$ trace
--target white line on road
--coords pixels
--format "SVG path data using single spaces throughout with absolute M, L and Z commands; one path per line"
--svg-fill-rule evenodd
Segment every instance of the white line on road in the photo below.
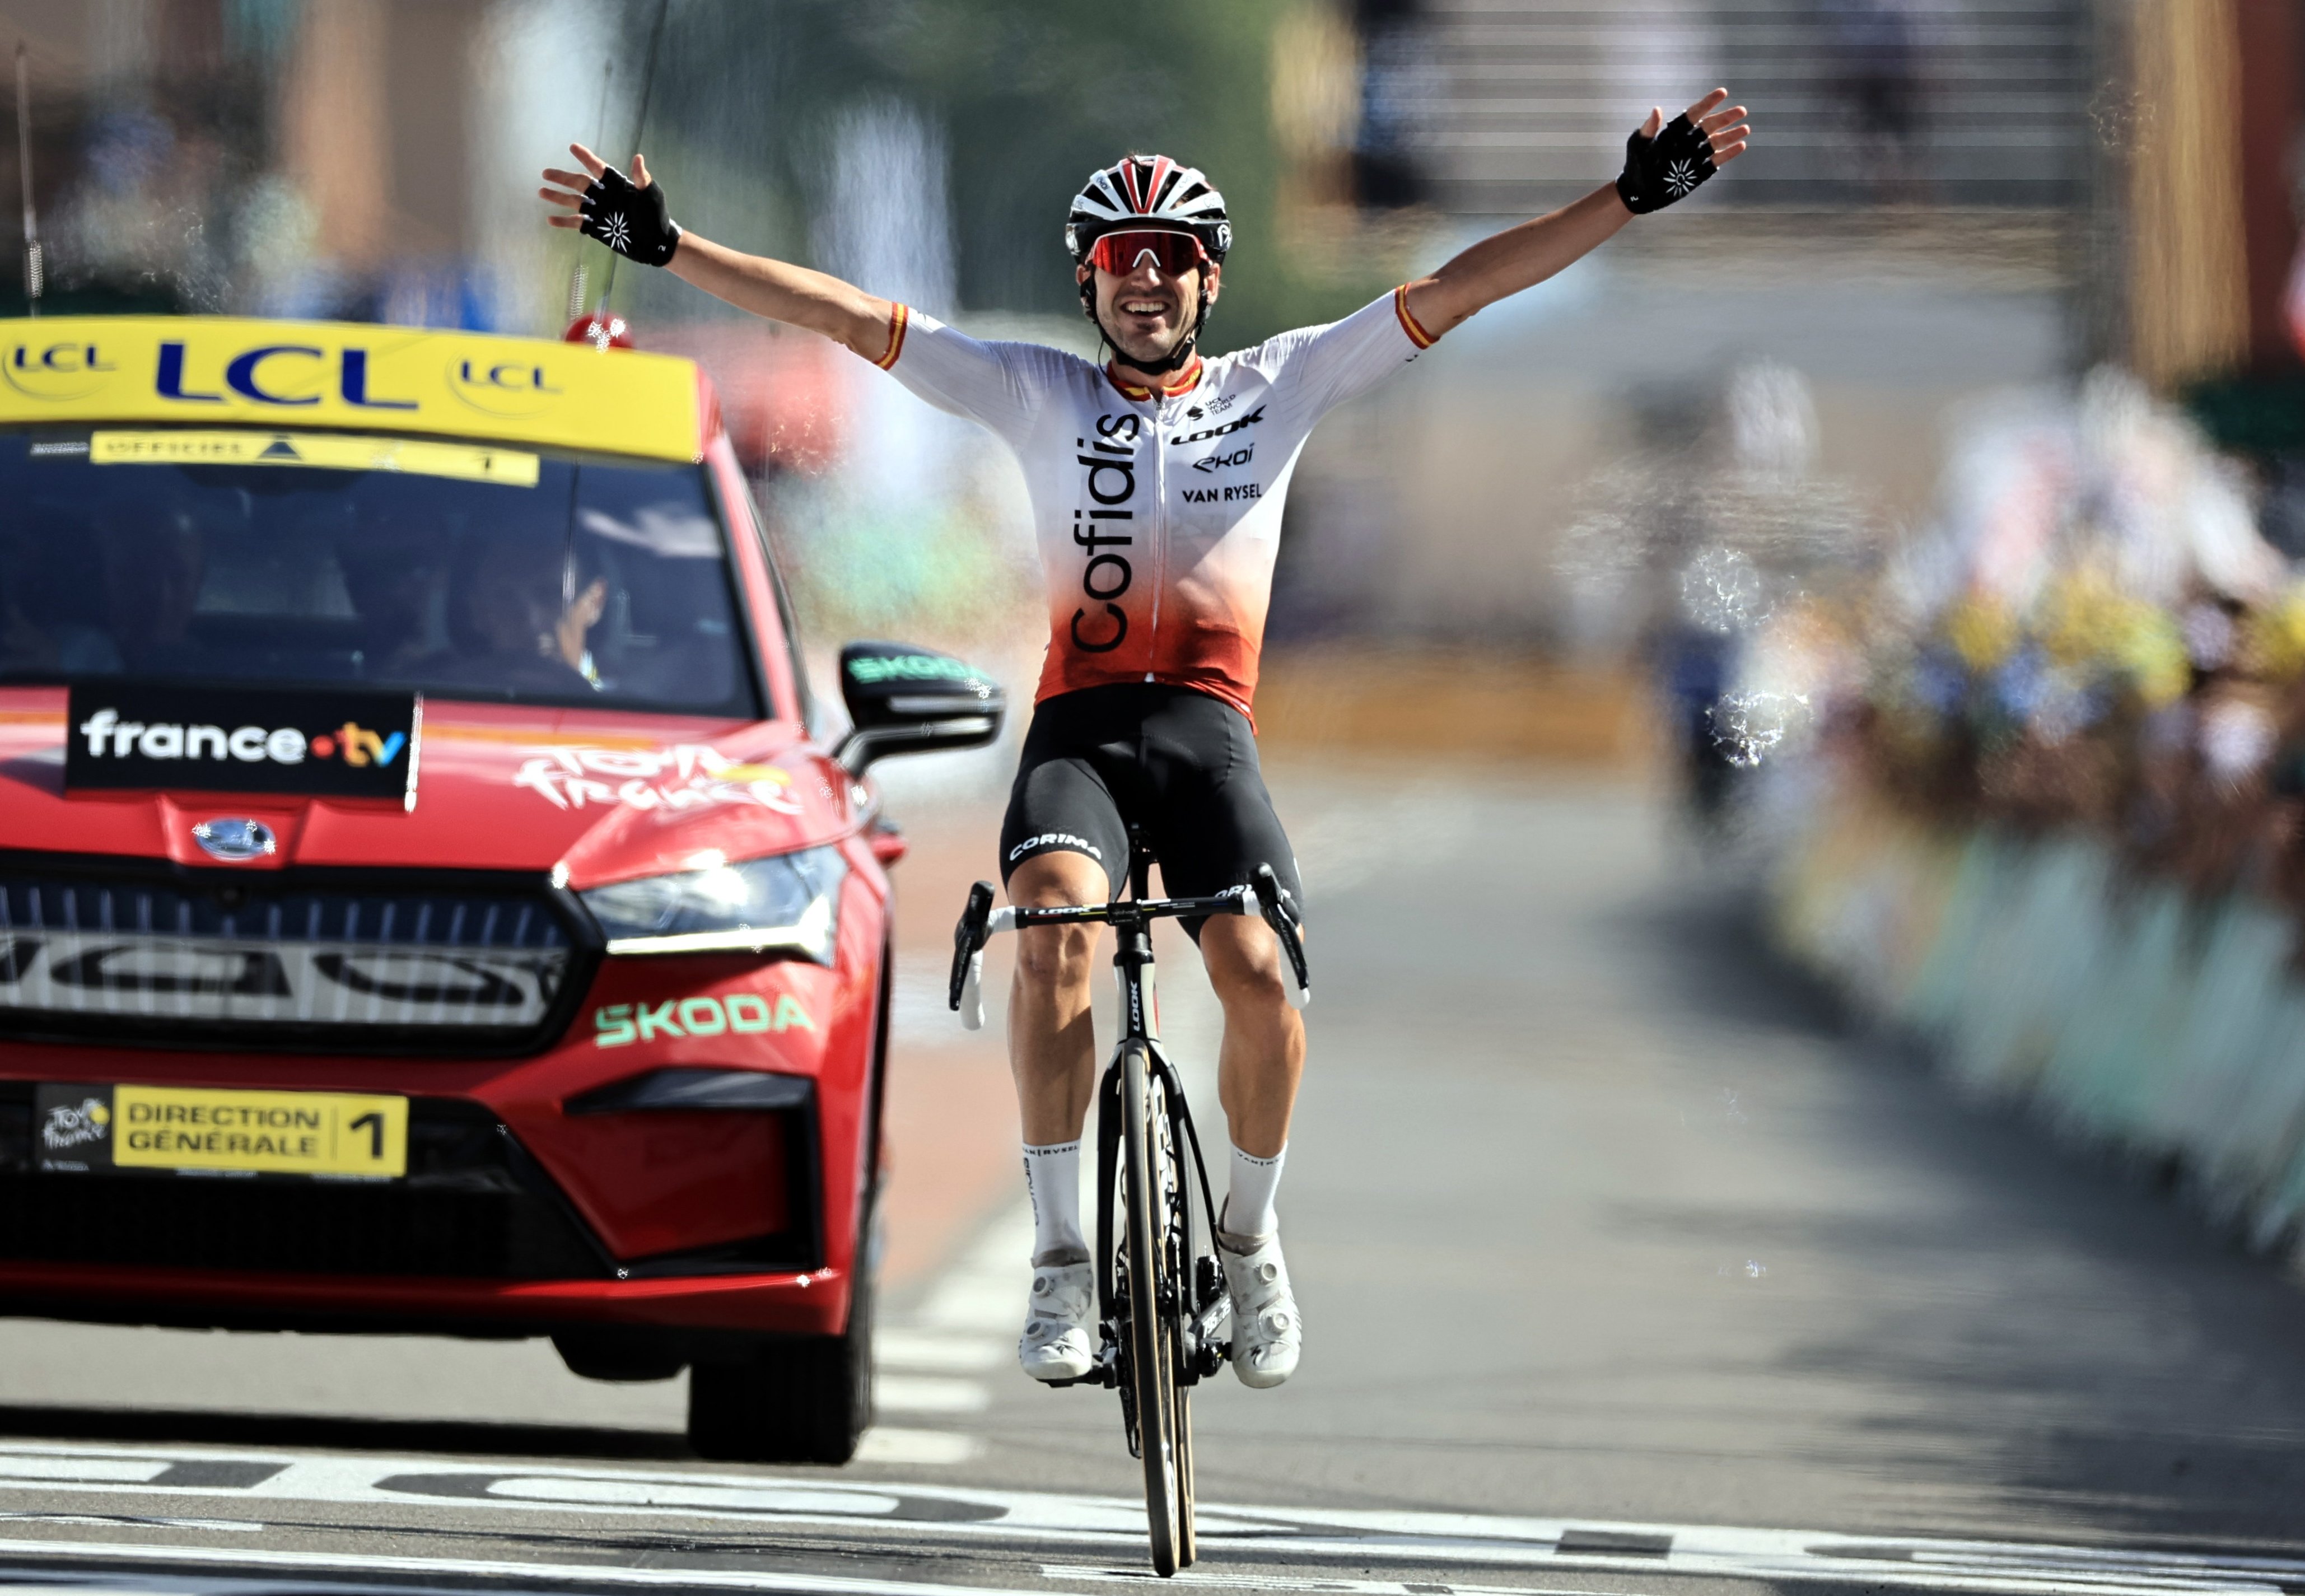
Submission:
M 983 1443 L 976 1437 L 948 1431 L 874 1426 L 864 1433 L 853 1461 L 869 1466 L 954 1466 L 970 1462 L 983 1453 Z
M 925 1375 L 880 1374 L 875 1377 L 875 1407 L 887 1412 L 916 1414 L 955 1414 L 981 1413 L 991 1405 L 991 1394 L 982 1382 Z
M 1553 1589 L 1339 1578 L 1302 1577 L 1246 1572 L 1229 1575 L 1195 1567 L 1164 1579 L 1150 1568 L 1044 1564 L 1040 1572 L 1049 1579 L 1111 1583 L 1149 1583 L 1156 1585 L 1284 1592 L 1335 1592 L 1344 1596 L 1615 1596 L 1619 1593 L 1597 1593 L 1589 1587 Z
M 979 1337 L 959 1337 L 900 1328 L 882 1328 L 874 1334 L 874 1354 L 876 1368 L 925 1373 L 964 1374 L 988 1371 L 1001 1363 L 1008 1349 L 1004 1341 Z
M 1031 1283 L 1032 1222 L 1029 1210 L 1019 1206 L 990 1227 L 931 1293 L 914 1319 L 915 1329 L 948 1335 L 1012 1338 L 1021 1327 Z
M 0 1456 L 0 1483 L 13 1484 L 24 1481 L 103 1481 L 119 1482 L 148 1482 L 157 1478 L 169 1468 L 168 1460 L 130 1457 L 89 1457 L 69 1455 L 62 1456 L 13 1453 Z
M 982 1380 L 955 1377 L 989 1371 L 1003 1362 L 1012 1345 L 1005 1338 L 1020 1321 L 1029 1279 L 1030 1215 L 1020 1207 L 991 1226 L 938 1280 L 911 1322 L 883 1327 L 875 1334 L 876 1404 L 886 1413 L 952 1418 L 982 1413 L 991 1405 L 991 1391 Z M 907 1457 L 878 1430 L 869 1433 L 859 1460 L 884 1464 L 955 1464 L 971 1460 L 983 1450 L 981 1439 L 948 1432 L 942 1449 L 916 1439 Z M 934 1438 L 940 1431 L 910 1431 L 914 1438 Z
M 261 1533 L 268 1528 L 266 1524 L 245 1520 L 223 1520 L 189 1517 L 64 1513 L 60 1512 L 0 1512 L 0 1523 L 57 1524 L 100 1528 L 133 1527 L 205 1530 L 228 1532 Z
M 42 1458 L 38 1480 L 0 1477 L 0 1490 L 38 1489 L 52 1495 L 84 1464 L 74 1494 L 390 1505 L 404 1511 L 425 1505 L 447 1511 L 666 1517 L 839 1528 L 849 1533 L 1004 1545 L 1141 1548 L 1145 1532 L 1142 1504 L 1131 1499 L 846 1479 L 837 1482 L 755 1474 L 474 1463 L 432 1458 L 87 1447 L 0 1444 L 0 1458 Z M 1909 1589 L 2008 1592 L 2012 1596 L 2200 1596 L 2219 1592 L 2266 1596 L 2305 1584 L 2305 1560 L 1798 1531 L 1446 1514 L 1223 1507 L 1199 1515 L 1202 1542 L 1237 1558 L 1293 1563 L 1395 1563 L 1844 1583 Z M 122 1483 L 123 1465 L 157 1462 L 183 1484 Z M 245 1483 L 230 1483 L 225 1463 L 236 1464 Z
M 360 1575 L 398 1574 L 435 1575 L 458 1579 L 521 1580 L 578 1585 L 634 1585 L 650 1587 L 829 1593 L 833 1596 L 1048 1596 L 1048 1592 L 828 1575 L 705 1569 L 643 1568 L 607 1565 L 527 1563 L 516 1561 L 137 1544 L 0 1540 L 0 1558 L 72 1559 L 306 1570 L 341 1570 Z

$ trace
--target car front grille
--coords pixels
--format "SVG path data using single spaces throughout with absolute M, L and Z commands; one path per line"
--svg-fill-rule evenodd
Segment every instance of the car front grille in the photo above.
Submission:
M 415 1099 L 410 1104 L 407 1176 L 392 1182 L 331 1182 L 293 1177 L 219 1177 L 157 1173 L 98 1175 L 41 1173 L 32 1159 L 32 1088 L 27 1083 L 0 1082 L 0 1261 L 353 1276 L 523 1280 L 601 1278 L 614 1271 L 552 1183 L 486 1108 L 455 1100 Z
M 439 1046 L 508 1049 L 547 1040 L 583 953 L 574 917 L 540 879 L 421 878 L 390 872 L 212 872 L 106 863 L 81 868 L 0 862 L 0 1030 L 21 1034 L 98 1035 L 109 1040 L 405 1051 Z

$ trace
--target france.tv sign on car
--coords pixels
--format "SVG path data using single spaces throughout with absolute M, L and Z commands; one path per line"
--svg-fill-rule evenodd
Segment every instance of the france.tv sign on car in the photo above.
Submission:
M 417 694 L 349 690 L 285 690 L 110 678 L 74 683 L 69 690 L 65 790 L 183 789 L 309 796 L 390 799 L 413 809 L 422 705 Z

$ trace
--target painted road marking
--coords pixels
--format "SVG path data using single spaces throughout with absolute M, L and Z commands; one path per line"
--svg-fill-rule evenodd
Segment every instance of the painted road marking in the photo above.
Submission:
M 983 1443 L 976 1437 L 948 1431 L 875 1426 L 868 1430 L 861 1439 L 854 1461 L 868 1466 L 950 1466 L 968 1463 L 982 1454 Z
M 189 1517 L 47 1512 L 0 1512 L 0 1523 L 64 1524 L 85 1527 L 111 1528 L 122 1526 L 199 1530 L 233 1532 L 263 1532 L 269 1527 L 262 1523 L 242 1520 L 223 1520 Z
M 436 1458 L 268 1455 L 201 1449 L 50 1445 L 0 1445 L 0 1459 L 43 1463 L 39 1474 L 0 1473 L 0 1491 L 37 1490 L 53 1498 L 63 1480 L 76 1497 L 111 1494 L 174 1500 L 223 1497 L 245 1504 L 288 1501 L 412 1507 L 427 1502 L 463 1511 L 695 1519 L 839 1528 L 843 1532 L 1017 1546 L 1140 1548 L 1146 1530 L 1139 1500 L 848 1479 L 840 1482 L 666 1470 L 494 1465 Z M 2267 1596 L 2305 1584 L 2305 1559 L 2129 1551 L 2072 1546 L 1458 1514 L 1221 1507 L 1201 1512 L 1201 1541 L 1237 1559 L 1280 1562 L 1436 1564 L 1501 1569 L 1597 1569 L 2044 1596 L 2173 1596 L 2223 1592 Z M 152 1483 L 121 1481 L 123 1471 Z
M 936 1284 L 909 1323 L 885 1327 L 875 1333 L 875 1402 L 882 1411 L 907 1415 L 955 1417 L 982 1413 L 991 1405 L 992 1392 L 982 1381 L 955 1377 L 991 1371 L 1010 1357 L 1029 1289 L 1032 1227 L 1029 1210 L 1019 1206 L 989 1227 Z M 981 1455 L 983 1444 L 974 1437 L 950 1433 L 947 1455 L 916 1461 L 959 1463 Z M 879 1453 L 872 1446 L 874 1432 L 868 1432 L 862 1461 L 898 1464 L 917 1460 Z M 924 1438 L 940 1432 L 914 1431 Z
M 168 1472 L 172 1464 L 166 1459 L 62 1456 L 0 1454 L 0 1482 L 12 1483 L 23 1481 L 67 1481 L 151 1482 Z
M 631 1585 L 677 1589 L 709 1589 L 831 1593 L 835 1596 L 1048 1596 L 1048 1592 L 1027 1592 L 989 1586 L 940 1584 L 843 1576 L 708 1569 L 642 1568 L 611 1565 L 528 1563 L 514 1561 L 201 1547 L 0 1540 L 0 1558 L 98 1559 L 112 1562 L 298 1569 L 338 1569 L 364 1575 L 396 1574 L 439 1575 L 461 1580 L 514 1580 L 576 1585 Z
M 974 1373 L 994 1368 L 1002 1362 L 1009 1348 L 1005 1341 L 975 1337 L 958 1337 L 899 1328 L 877 1329 L 873 1342 L 877 1368 L 928 1373 L 948 1374 Z
M 913 1320 L 915 1329 L 950 1336 L 978 1337 L 1011 1344 L 1022 1327 L 1031 1284 L 1032 1223 L 1029 1210 L 1020 1204 L 987 1229 L 931 1292 Z
M 982 1382 L 928 1375 L 876 1374 L 874 1391 L 876 1407 L 889 1412 L 913 1414 L 957 1414 L 981 1413 L 991 1406 L 991 1392 Z
M 1620 1596 L 1616 1592 L 1598 1593 L 1589 1587 L 1554 1589 L 1339 1578 L 1302 1577 L 1256 1573 L 1222 1574 L 1203 1568 L 1189 1569 L 1164 1579 L 1150 1568 L 1043 1564 L 1040 1572 L 1049 1579 L 1107 1583 L 1150 1583 L 1164 1586 L 1197 1586 L 1214 1589 L 1323 1592 L 1338 1592 L 1344 1596 Z

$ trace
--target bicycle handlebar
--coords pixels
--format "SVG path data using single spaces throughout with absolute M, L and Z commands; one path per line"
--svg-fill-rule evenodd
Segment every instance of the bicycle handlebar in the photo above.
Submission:
M 1045 907 L 993 906 L 994 889 L 990 882 L 975 882 L 955 932 L 955 952 L 948 989 L 948 1007 L 960 1012 L 965 1029 L 982 1028 L 982 970 L 984 947 L 993 934 L 1040 925 L 1095 923 L 1140 924 L 1159 918 L 1201 917 L 1227 913 L 1259 915 L 1273 930 L 1289 964 L 1292 980 L 1285 989 L 1290 1006 L 1302 1010 L 1309 1002 L 1309 972 L 1301 938 L 1302 919 L 1270 863 L 1258 867 L 1254 884 L 1208 897 L 1116 901 L 1101 905 L 1062 905 Z

